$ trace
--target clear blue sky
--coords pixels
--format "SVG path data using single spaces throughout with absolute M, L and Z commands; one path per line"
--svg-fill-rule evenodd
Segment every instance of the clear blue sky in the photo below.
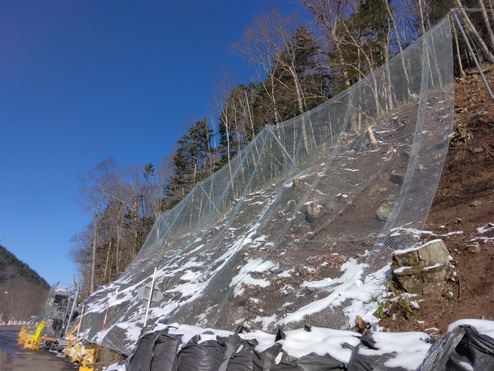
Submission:
M 69 0 L 0 0 L 0 243 L 52 284 L 60 281 L 63 286 L 72 285 L 75 268 L 69 257 L 71 237 L 84 230 L 89 220 L 76 202 L 80 175 L 84 176 L 100 161 L 113 156 L 120 167 L 135 164 L 157 163 L 173 151 L 185 128 L 195 120 L 208 115 L 215 82 L 219 82 L 226 71 L 234 72 L 237 81 L 246 83 L 254 79 L 255 71 L 240 58 L 228 51 L 228 47 L 242 36 L 244 30 L 254 17 L 276 6 L 286 15 L 302 8 L 289 0 Z

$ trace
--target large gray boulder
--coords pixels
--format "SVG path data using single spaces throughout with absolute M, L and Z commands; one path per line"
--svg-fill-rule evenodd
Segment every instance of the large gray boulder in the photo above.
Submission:
M 398 282 L 407 292 L 426 295 L 441 296 L 447 273 L 449 262 L 449 253 L 443 241 L 438 238 L 423 245 L 405 250 L 398 250 L 393 253 L 392 270 L 395 278 Z
M 382 203 L 376 211 L 376 216 L 378 220 L 385 222 L 390 218 L 393 212 L 395 204 L 395 196 L 393 195 L 389 195 Z

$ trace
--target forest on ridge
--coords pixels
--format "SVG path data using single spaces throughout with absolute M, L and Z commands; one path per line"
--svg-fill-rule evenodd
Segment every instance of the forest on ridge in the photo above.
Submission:
M 50 290 L 48 283 L 27 265 L 10 252 L 0 244 L 0 324 L 12 320 L 29 320 L 33 314 L 39 313 L 43 306 Z

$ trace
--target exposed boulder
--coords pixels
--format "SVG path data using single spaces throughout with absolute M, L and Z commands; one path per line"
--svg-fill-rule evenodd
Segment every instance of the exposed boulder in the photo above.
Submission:
M 387 221 L 391 216 L 394 209 L 395 203 L 395 196 L 393 195 L 389 195 L 383 202 L 379 207 L 376 212 L 376 217 L 381 221 Z
M 390 174 L 389 180 L 393 183 L 401 186 L 402 184 L 403 186 L 405 176 L 402 174 Z
M 312 202 L 305 204 L 305 218 L 307 222 L 311 224 L 315 222 L 318 217 L 319 219 L 320 213 L 320 208 L 316 203 Z
M 302 179 L 300 178 L 294 178 L 292 182 L 292 189 L 299 189 L 301 188 L 303 183 L 302 184 Z
M 428 295 L 441 296 L 447 272 L 449 261 L 449 253 L 443 241 L 439 239 L 437 239 L 417 247 L 405 250 L 398 250 L 393 253 L 392 270 L 395 278 L 402 287 L 408 292 Z

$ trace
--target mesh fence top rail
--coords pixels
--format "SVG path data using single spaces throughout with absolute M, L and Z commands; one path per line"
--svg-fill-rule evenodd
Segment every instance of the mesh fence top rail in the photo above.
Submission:
M 137 296 L 138 289 L 149 283 L 156 266 L 156 287 L 163 295 L 161 301 L 150 304 L 149 319 L 155 321 L 161 318 L 173 322 L 232 330 L 240 324 L 267 331 L 283 328 L 295 328 L 307 323 L 321 327 L 343 328 L 347 322 L 352 301 L 343 293 L 361 285 L 376 272 L 386 267 L 394 250 L 412 247 L 418 241 L 419 231 L 424 226 L 441 174 L 453 121 L 453 77 L 451 32 L 449 19 L 445 18 L 405 51 L 352 87 L 318 107 L 280 125 L 267 127 L 240 153 L 219 171 L 199 184 L 175 207 L 158 218 L 138 256 L 118 280 L 99 289 L 87 300 L 81 331 L 85 338 L 128 355 L 136 339 L 130 334 L 143 327 L 146 304 Z

